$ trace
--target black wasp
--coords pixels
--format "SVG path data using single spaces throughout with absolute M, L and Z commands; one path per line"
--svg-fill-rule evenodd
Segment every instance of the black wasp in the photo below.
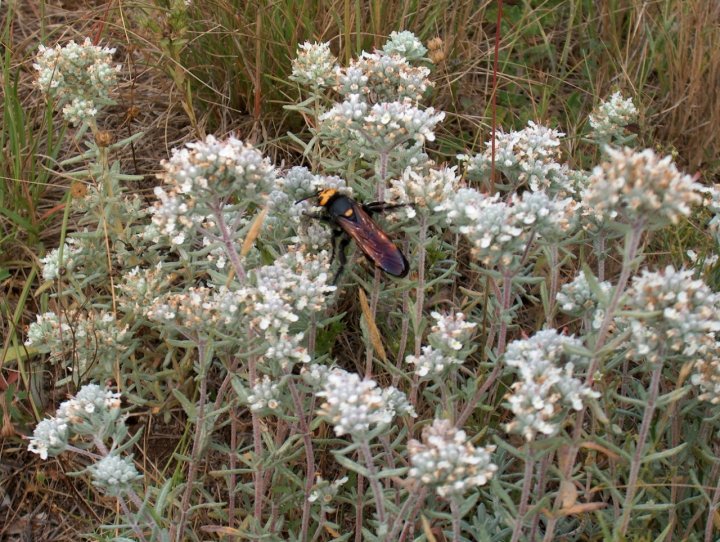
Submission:
M 408 274 L 409 266 L 408 261 L 400 249 L 395 246 L 388 236 L 371 218 L 372 214 L 399 207 L 404 205 L 393 205 L 382 202 L 375 202 L 367 204 L 360 204 L 349 197 L 341 194 L 335 189 L 325 189 L 312 196 L 299 200 L 296 204 L 316 196 L 318 205 L 324 209 L 324 214 L 314 217 L 333 225 L 333 254 L 337 239 L 341 238 L 340 245 L 337 252 L 340 266 L 334 277 L 333 283 L 335 283 L 345 267 L 346 261 L 345 251 L 351 240 L 355 241 L 366 257 L 377 267 L 389 274 L 398 277 L 404 277 Z

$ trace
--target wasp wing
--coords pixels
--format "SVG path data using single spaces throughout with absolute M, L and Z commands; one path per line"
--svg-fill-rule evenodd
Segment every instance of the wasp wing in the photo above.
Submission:
M 365 255 L 378 267 L 389 274 L 399 277 L 403 277 L 407 275 L 409 268 L 408 261 L 400 250 L 393 243 L 388 236 L 370 217 L 362 208 L 353 202 L 353 212 L 351 216 L 338 216 L 336 220 L 338 225 L 354 240 Z

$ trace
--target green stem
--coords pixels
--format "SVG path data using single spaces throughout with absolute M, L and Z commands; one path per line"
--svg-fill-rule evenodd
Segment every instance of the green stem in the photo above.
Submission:
M 659 389 L 659 385 L 662 373 L 662 362 L 657 362 L 653 370 L 647 402 L 642 420 L 637 444 L 631 461 L 630 472 L 627 485 L 625 499 L 623 505 L 623 513 L 615 535 L 613 540 L 624 540 L 629 523 L 632 509 L 633 500 L 637 491 L 637 485 L 645 447 L 656 405 Z

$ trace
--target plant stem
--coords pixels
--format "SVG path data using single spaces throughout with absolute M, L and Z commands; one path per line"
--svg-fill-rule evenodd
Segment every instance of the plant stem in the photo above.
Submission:
M 366 467 L 370 473 L 369 480 L 375 501 L 377 514 L 379 523 L 383 526 L 386 522 L 386 518 L 384 502 L 384 494 L 376 476 L 376 471 L 368 441 L 365 438 L 360 444 L 360 449 L 364 458 Z
M 598 281 L 602 283 L 605 279 L 605 247 L 606 237 L 604 232 L 601 232 L 598 237 L 597 241 L 598 261 Z
M 593 350 L 594 354 L 587 372 L 585 385 L 591 388 L 594 381 L 594 376 L 600 362 L 599 354 L 607 339 L 607 334 L 623 293 L 627 285 L 637 254 L 644 229 L 644 222 L 640 221 L 634 224 L 630 233 L 625 239 L 625 251 L 621 273 L 611 299 L 606 310 L 605 316 L 599 330 Z M 579 451 L 579 446 L 586 408 L 582 408 L 576 415 L 573 432 L 573 441 L 568 450 L 567 460 L 563 466 L 561 474 L 563 479 L 569 480 Z M 551 515 L 548 521 L 543 542 L 550 542 L 554 540 L 554 530 L 559 516 Z M 558 511 L 562 505 L 559 493 L 554 500 L 553 511 Z
M 425 283 L 426 240 L 427 232 L 427 216 L 421 212 L 419 219 L 418 248 L 417 260 L 418 262 L 418 273 L 415 304 L 414 347 L 414 356 L 420 356 L 421 352 L 422 340 L 421 325 L 423 314 L 424 303 Z
M 134 531 L 141 541 L 146 542 L 147 540 L 144 535 L 137 522 L 131 513 L 124 498 L 118 494 L 117 499 L 127 519 L 130 524 L 133 531 Z
M 554 453 L 546 453 L 542 458 L 538 469 L 536 489 L 535 494 L 536 502 L 540 502 L 545 495 L 546 487 L 546 480 L 545 478 L 549 467 L 553 459 Z M 528 539 L 531 542 L 535 541 L 540 519 L 540 514 L 534 514 L 532 520 L 530 532 Z
M 251 410 L 251 416 L 253 439 L 253 446 L 255 466 L 254 479 L 254 517 L 259 526 L 262 522 L 262 516 L 264 492 L 264 471 L 261 465 L 262 459 L 263 447 L 260 420 L 256 412 Z M 251 388 L 254 387 L 257 381 L 257 359 L 254 355 L 249 357 L 248 362 L 248 382 Z
M 461 532 L 461 524 L 460 509 L 457 496 L 453 496 L 450 501 L 452 521 L 453 538 L 453 542 L 460 542 Z
M 720 502 L 720 476 L 718 476 L 718 481 L 713 494 L 708 511 L 708 516 L 706 521 L 704 538 L 704 542 L 712 542 L 714 527 L 715 529 L 715 517 L 719 510 L 718 506 Z M 720 447 L 716 446 L 715 449 L 716 457 L 720 452 Z
M 417 257 L 418 263 L 418 273 L 415 299 L 414 336 L 414 354 L 416 357 L 420 356 L 422 347 L 422 325 L 424 304 L 425 282 L 426 243 L 427 231 L 427 216 L 423 213 L 419 218 L 418 251 Z M 419 377 L 414 373 L 409 398 L 411 403 L 415 408 L 417 405 L 417 395 L 419 383 Z
M 653 369 L 648 397 L 639 433 L 638 440 L 631 462 L 630 470 L 623 507 L 623 513 L 615 535 L 613 540 L 623 540 L 629 524 L 632 505 L 637 489 L 637 484 L 645 446 L 650 427 L 656 406 L 663 366 L 662 362 L 658 362 Z
M 205 422 L 205 404 L 207 399 L 206 356 L 204 340 L 201 339 L 197 341 L 199 371 L 198 376 L 200 383 L 200 396 L 197 417 L 190 463 L 186 485 L 184 489 L 181 504 L 181 514 L 178 522 L 171 530 L 171 539 L 174 538 L 179 542 L 184 541 L 184 533 L 187 521 L 190 498 L 199 465 L 202 448 L 202 440 L 206 433 Z
M 240 257 L 236 249 L 234 240 L 231 232 L 224 218 L 222 205 L 220 203 L 212 209 L 219 229 L 221 233 L 221 238 L 226 252 L 232 264 L 238 278 L 241 282 L 245 282 L 246 274 L 244 268 L 241 262 Z
M 550 255 L 550 287 L 548 295 L 548 311 L 546 315 L 546 322 L 549 327 L 554 327 L 554 316 L 555 312 L 556 298 L 558 291 L 559 275 L 560 271 L 559 266 L 559 257 L 557 244 L 553 244 L 549 247 Z
M 411 530 L 415 522 L 415 519 L 425 501 L 428 492 L 427 488 L 423 487 L 420 492 L 415 505 L 408 519 L 405 523 L 402 531 L 398 540 L 398 542 L 404 542 L 406 538 Z M 390 538 L 387 540 L 391 540 Z
M 391 541 L 395 540 L 399 530 L 403 525 L 403 519 L 409 508 L 415 505 L 415 501 L 420 497 L 420 493 L 413 491 L 411 491 L 396 516 L 388 535 L 387 540 Z
M 502 305 L 501 312 L 501 323 L 496 356 L 498 360 L 504 353 L 506 346 L 508 322 L 508 313 L 510 309 L 512 300 L 512 283 L 513 273 L 507 269 L 503 269 L 503 276 Z M 479 402 L 485 394 L 495 382 L 500 373 L 501 367 L 501 363 L 497 361 L 492 371 L 459 415 L 456 423 L 456 427 L 462 427 L 470 416 Z
M 525 443 L 525 463 L 524 476 L 518 512 L 513 531 L 511 542 L 518 542 L 522 533 L 523 524 L 527 512 L 529 496 L 533 478 L 533 472 L 535 463 L 530 445 L 530 443 Z
M 304 498 L 300 540 L 306 540 L 309 527 L 311 508 L 311 503 L 309 499 L 312 488 L 315 475 L 315 461 L 312 440 L 309 426 L 305 415 L 301 398 L 297 388 L 292 380 L 288 380 L 288 384 L 299 422 L 302 433 L 305 450 L 306 462 L 306 475 L 305 494 Z

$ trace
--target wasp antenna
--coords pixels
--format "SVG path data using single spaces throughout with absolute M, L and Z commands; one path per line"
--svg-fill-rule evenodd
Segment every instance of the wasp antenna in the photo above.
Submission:
M 298 204 L 309 199 L 316 197 L 320 194 L 320 191 L 317 191 L 317 192 L 310 195 L 304 198 L 300 199 L 295 202 L 295 204 Z

